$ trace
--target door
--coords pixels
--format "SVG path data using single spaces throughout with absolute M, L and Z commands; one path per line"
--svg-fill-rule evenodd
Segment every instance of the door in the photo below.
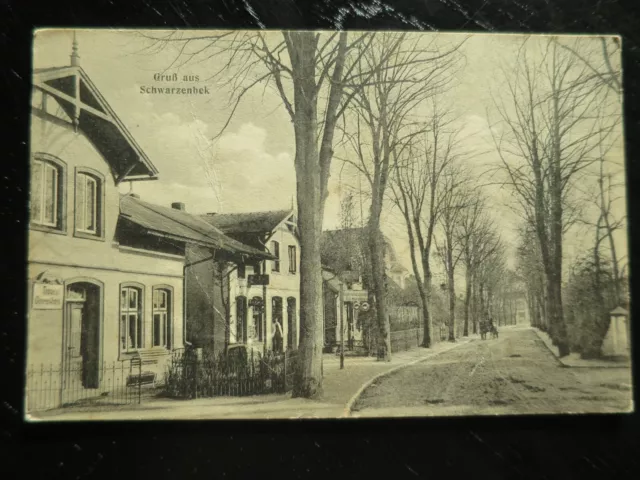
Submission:
M 100 378 L 100 329 L 101 319 L 100 297 L 101 289 L 96 285 L 86 282 L 80 282 L 67 285 L 66 298 L 63 331 L 63 342 L 62 389 L 67 393 L 63 396 L 69 401 L 81 394 L 84 389 L 93 389 L 99 387 Z
M 67 302 L 65 315 L 63 355 L 63 390 L 70 391 L 81 388 L 83 375 L 82 336 L 82 330 L 84 311 L 84 302 Z

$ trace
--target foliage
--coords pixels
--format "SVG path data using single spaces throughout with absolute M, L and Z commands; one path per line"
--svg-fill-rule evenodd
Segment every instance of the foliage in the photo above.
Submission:
M 203 397 L 225 396 L 229 395 L 238 396 L 285 392 L 291 388 L 289 379 L 295 368 L 297 357 L 295 352 L 280 354 L 269 351 L 264 355 L 252 352 L 248 355 L 229 355 L 224 352 L 216 355 L 204 352 L 199 356 L 193 348 L 179 355 L 174 355 L 169 364 L 165 378 L 164 394 L 168 396 L 185 399 Z
M 610 323 L 609 312 L 618 306 L 617 292 L 611 262 L 600 258 L 598 268 L 591 252 L 577 261 L 570 274 L 564 289 L 564 294 L 566 301 L 565 313 L 567 321 L 569 338 L 572 350 L 580 353 L 585 358 L 592 358 L 600 355 L 602 344 Z

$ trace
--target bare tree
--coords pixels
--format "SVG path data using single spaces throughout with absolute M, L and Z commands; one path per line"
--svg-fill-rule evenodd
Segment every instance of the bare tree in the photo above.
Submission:
M 190 63 L 208 62 L 212 67 L 212 76 L 207 80 L 220 80 L 231 89 L 228 119 L 216 138 L 220 136 L 229 124 L 238 106 L 249 91 L 260 86 L 271 87 L 275 89 L 291 119 L 295 141 L 295 164 L 298 212 L 298 231 L 301 246 L 300 361 L 295 373 L 293 396 L 312 398 L 322 393 L 322 286 L 320 252 L 320 241 L 325 200 L 327 196 L 336 124 L 355 95 L 380 72 L 380 65 L 388 59 L 380 57 L 378 65 L 370 62 L 363 66 L 360 61 L 376 36 L 370 33 L 353 35 L 353 40 L 346 32 L 320 33 L 308 31 L 286 31 L 281 33 L 254 31 L 223 31 L 201 35 L 174 31 L 168 34 L 141 34 L 150 41 L 147 51 L 153 52 L 172 47 L 176 58 L 166 69 L 175 69 Z M 392 56 L 394 49 L 390 48 L 388 54 Z
M 425 46 L 421 45 L 421 39 L 408 41 L 405 34 L 382 33 L 362 53 L 358 69 L 369 70 L 374 64 L 383 66 L 373 77 L 371 82 L 363 87 L 355 96 L 344 119 L 343 134 L 345 154 L 342 160 L 354 167 L 364 175 L 371 189 L 371 200 L 369 220 L 367 225 L 376 313 L 379 332 L 379 348 L 386 360 L 391 361 L 390 330 L 386 301 L 384 252 L 385 242 L 379 226 L 385 197 L 395 165 L 404 155 L 413 138 L 423 133 L 425 127 L 416 111 L 425 100 L 446 88 L 452 78 L 452 67 L 458 59 L 457 54 L 460 44 L 443 51 L 432 42 Z
M 457 234 L 464 211 L 475 203 L 472 195 L 469 195 L 470 184 L 467 174 L 460 168 L 452 166 L 446 169 L 443 179 L 443 199 L 439 221 L 442 233 L 440 242 L 435 241 L 436 249 L 442 261 L 447 279 L 447 287 L 449 303 L 449 318 L 448 322 L 449 332 L 448 341 L 454 342 L 456 330 L 455 321 L 455 270 L 464 252 L 459 238 Z
M 560 47 L 560 42 L 567 42 L 573 50 L 579 51 L 582 47 L 581 39 L 572 41 L 551 38 L 537 58 L 531 59 L 526 51 L 522 48 L 515 73 L 506 74 L 508 101 L 495 101 L 501 121 L 502 132 L 497 133 L 492 128 L 492 133 L 506 182 L 513 190 L 522 210 L 523 217 L 533 225 L 540 249 L 545 275 L 547 312 L 549 323 L 549 332 L 562 357 L 569 354 L 567 331 L 563 315 L 562 287 L 563 235 L 568 227 L 566 206 L 576 181 L 595 160 L 594 151 L 602 139 L 610 136 L 618 120 L 614 115 L 606 115 L 606 95 L 599 95 L 600 85 L 593 82 L 593 75 L 589 67 L 570 51 Z M 603 122 L 604 117 L 611 121 Z
M 545 322 L 547 318 L 545 311 L 546 302 L 544 268 L 535 230 L 531 225 L 526 223 L 520 228 L 519 235 L 520 240 L 516 250 L 516 274 L 520 281 L 525 285 L 527 294 L 527 302 L 529 310 L 530 321 L 533 326 L 542 330 L 546 331 L 547 327 Z
M 597 166 L 594 173 L 595 181 L 597 185 L 597 195 L 593 196 L 593 190 L 583 191 L 584 198 L 594 206 L 597 213 L 597 220 L 593 222 L 586 219 L 581 219 L 582 223 L 594 228 L 595 239 L 593 253 L 597 273 L 601 251 L 600 246 L 603 241 L 608 241 L 612 275 L 618 302 L 623 302 L 622 293 L 622 282 L 620 272 L 620 264 L 614 238 L 614 233 L 625 226 L 626 216 L 621 216 L 617 218 L 613 211 L 613 204 L 623 199 L 624 188 L 622 183 L 614 180 L 616 176 L 615 172 L 610 172 L 611 162 L 607 162 L 606 158 L 610 151 L 611 145 L 605 145 L 603 141 L 598 145 L 599 151 Z
M 483 198 L 478 194 L 476 198 L 472 199 L 462 213 L 456 233 L 460 247 L 465 268 L 465 303 L 463 336 L 469 336 L 469 320 L 473 312 L 473 333 L 477 333 L 477 312 L 472 311 L 472 302 L 475 290 L 472 286 L 477 279 L 476 271 L 495 251 L 500 245 L 500 240 L 495 230 L 495 226 L 486 213 L 486 204 Z
M 460 160 L 459 143 L 460 129 L 454 125 L 455 119 L 440 108 L 435 100 L 431 102 L 430 117 L 426 120 L 425 133 L 412 139 L 403 158 L 397 159 L 390 187 L 394 202 L 402 214 L 406 226 L 413 272 L 421 299 L 423 314 L 423 334 L 422 347 L 429 348 L 433 343 L 432 332 L 431 298 L 433 274 L 431 264 L 431 255 L 435 229 L 440 217 L 447 188 L 443 188 L 445 171 Z
M 600 50 L 599 54 L 596 52 L 583 52 L 584 49 L 576 48 L 572 45 L 562 42 L 558 42 L 558 46 L 566 50 L 578 59 L 588 68 L 592 75 L 592 81 L 599 86 L 609 89 L 621 99 L 622 91 L 622 74 L 619 62 L 619 54 L 621 45 L 620 38 L 614 36 L 608 37 L 603 36 L 599 38 L 599 45 L 595 48 Z

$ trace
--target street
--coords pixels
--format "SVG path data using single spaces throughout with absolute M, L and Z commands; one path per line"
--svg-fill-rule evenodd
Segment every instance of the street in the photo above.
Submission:
M 409 366 L 379 380 L 365 390 L 352 409 L 351 417 L 476 415 L 567 413 L 601 413 L 626 412 L 632 409 L 631 372 L 629 368 L 566 368 L 561 365 L 530 327 L 511 327 L 501 329 L 499 339 L 473 339 L 467 344 L 443 353 L 432 359 Z

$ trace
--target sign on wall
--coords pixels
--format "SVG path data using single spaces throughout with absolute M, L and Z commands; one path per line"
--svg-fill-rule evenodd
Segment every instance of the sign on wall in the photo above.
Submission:
M 269 285 L 269 275 L 261 274 L 257 274 L 253 275 L 248 275 L 248 285 L 251 286 L 258 285 L 262 285 L 264 286 Z
M 33 293 L 33 309 L 61 309 L 63 305 L 63 293 L 64 289 L 63 285 L 43 283 L 35 283 Z

